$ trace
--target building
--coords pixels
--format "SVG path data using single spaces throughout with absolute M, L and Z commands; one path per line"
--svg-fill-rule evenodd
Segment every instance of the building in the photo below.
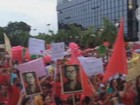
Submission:
M 58 25 L 59 29 L 64 28 L 65 25 L 74 23 L 85 28 L 90 27 L 88 26 L 93 26 L 97 28 L 101 28 L 103 23 L 103 18 L 106 17 L 114 23 L 114 24 L 119 22 L 122 17 L 124 17 L 125 23 L 125 36 L 127 39 L 128 40 L 137 40 L 138 26 L 138 22 L 135 16 L 135 11 L 137 7 L 138 9 L 138 1 L 140 0 L 58 0 L 57 6 L 58 20 Z
M 139 27 L 138 36 L 140 40 L 140 20 L 138 20 L 139 22 Z M 138 2 L 139 10 L 140 10 L 140 0 L 138 0 Z M 139 15 L 140 15 L 140 11 L 139 11 Z

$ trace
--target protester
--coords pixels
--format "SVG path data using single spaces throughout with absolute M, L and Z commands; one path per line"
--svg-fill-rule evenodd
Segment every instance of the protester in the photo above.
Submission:
M 108 88 L 107 92 L 112 94 L 113 97 L 117 96 L 119 91 L 118 86 L 117 80 L 116 79 L 112 79 L 110 83 L 110 87 Z
M 82 105 L 92 105 L 91 101 L 92 102 L 90 98 L 90 97 L 86 96 L 82 101 Z
M 53 101 L 50 95 L 48 95 L 45 97 L 44 104 L 45 105 L 56 105 Z
M 134 105 L 136 95 L 136 91 L 134 87 L 134 84 L 133 84 L 129 82 L 125 83 L 124 84 L 124 90 L 120 92 L 120 96 L 122 101 L 124 104 L 125 105 Z
M 61 88 L 62 90 L 61 86 L 60 75 L 58 72 L 56 75 L 56 79 L 54 85 L 53 83 L 54 87 L 53 85 L 54 94 L 53 92 L 55 99 L 55 101 L 56 105 L 61 105 L 62 103 L 62 101 L 60 97 L 61 97 L 61 90 L 62 92 Z
M 52 86 L 50 84 L 46 84 L 42 83 L 41 86 L 42 90 L 42 94 L 38 95 L 37 94 L 34 98 L 34 105 L 44 105 L 44 101 L 45 97 L 49 95 L 52 96 L 52 90 L 51 92 Z
M 8 101 L 7 94 L 8 96 L 7 91 L 7 87 L 3 85 L 0 85 L 0 104 L 8 105 Z
M 21 92 L 19 100 L 17 104 L 18 105 L 32 105 L 30 97 L 26 97 L 26 95 L 23 91 L 23 93 Z
M 18 61 L 14 62 L 14 67 L 16 68 L 10 67 L 13 69 L 8 71 L 7 67 L 9 66 L 4 66 L 4 64 L 0 69 L 0 104 L 7 105 L 75 105 L 128 105 L 140 105 L 140 77 L 139 75 L 136 79 L 136 83 L 134 85 L 131 81 L 129 82 L 125 82 L 126 78 L 119 74 L 118 78 L 113 78 L 109 80 L 102 84 L 103 74 L 94 75 L 90 77 L 89 77 L 85 74 L 87 76 L 87 80 L 88 84 L 93 92 L 90 96 L 85 93 L 89 90 L 84 90 L 84 86 L 82 87 L 83 82 L 85 82 L 84 77 L 83 75 L 82 75 L 84 79 L 81 82 L 80 75 L 80 64 L 72 64 L 70 65 L 68 61 L 70 60 L 67 55 L 61 60 L 60 61 L 59 65 L 58 63 L 59 69 L 58 71 L 56 67 L 55 69 L 54 63 L 57 63 L 51 61 L 47 62 L 46 72 L 46 76 L 40 77 L 39 76 L 40 80 L 38 81 L 41 85 L 41 89 L 40 91 L 40 87 L 37 83 L 36 76 L 31 72 L 26 72 L 23 79 L 25 79 L 24 83 L 21 82 L 21 76 L 25 73 L 20 73 L 18 69 Z M 95 57 L 99 57 L 99 53 L 95 50 L 94 52 L 85 53 L 86 56 Z M 127 57 L 131 59 L 130 55 L 130 53 Z M 104 65 L 104 69 L 106 70 L 106 65 Z M 92 53 L 95 53 L 96 51 L 96 56 Z M 72 52 L 71 57 L 73 57 L 73 53 Z M 88 81 L 89 78 L 92 81 Z M 68 92 L 70 94 L 64 94 Z M 63 78 L 63 74 L 64 76 L 64 81 Z M 34 93 L 38 93 L 39 94 L 34 94 Z M 77 55 L 81 55 L 79 54 L 77 53 Z M 104 62 L 107 63 L 109 62 Z M 65 68 L 60 68 L 63 67 Z M 7 61 L 6 64 L 7 65 Z
M 136 80 L 136 86 L 137 92 L 136 105 L 140 105 L 140 76 L 138 76 Z

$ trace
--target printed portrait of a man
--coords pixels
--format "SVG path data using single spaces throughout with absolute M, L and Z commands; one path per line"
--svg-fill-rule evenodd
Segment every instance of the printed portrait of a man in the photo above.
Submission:
M 29 95 L 37 94 L 41 92 L 41 90 L 38 78 L 35 72 L 24 72 L 26 73 L 22 73 L 23 85 L 25 89 L 26 94 Z
M 63 93 L 67 93 L 78 92 L 82 91 L 82 86 L 81 75 L 79 65 L 66 65 L 68 66 L 63 66 L 61 76 L 63 91 Z

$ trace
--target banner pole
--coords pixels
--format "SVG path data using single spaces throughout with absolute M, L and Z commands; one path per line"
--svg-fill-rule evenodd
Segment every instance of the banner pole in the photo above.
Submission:
M 75 94 L 73 92 L 72 96 L 73 100 L 73 105 L 76 105 L 75 100 Z
M 31 105 L 34 105 L 33 96 L 31 95 L 30 97 L 31 101 Z

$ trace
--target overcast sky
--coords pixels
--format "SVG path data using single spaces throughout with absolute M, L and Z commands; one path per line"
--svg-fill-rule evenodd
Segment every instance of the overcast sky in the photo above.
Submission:
M 57 29 L 57 15 L 56 10 L 57 0 L 0 0 L 0 26 L 2 26 L 2 27 L 7 25 L 9 21 L 15 22 L 16 21 L 22 21 L 28 24 L 32 27 L 32 30 L 31 34 L 34 35 L 40 32 L 44 33 L 43 32 L 47 33 L 49 29 L 54 30 L 56 33 Z M 47 24 L 52 24 L 49 26 L 47 26 Z M 36 31 L 34 30 L 33 29 L 36 29 Z

